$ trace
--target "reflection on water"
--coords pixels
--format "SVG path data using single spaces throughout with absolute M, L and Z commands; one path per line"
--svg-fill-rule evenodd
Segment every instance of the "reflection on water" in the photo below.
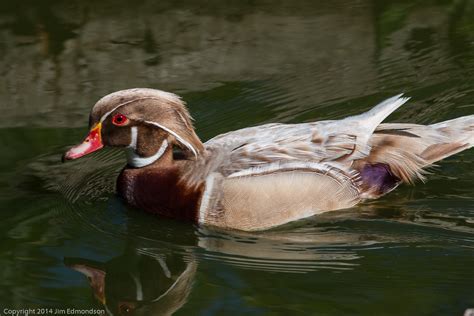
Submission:
M 194 1 L 100 1 L 26 0 L 0 3 L 0 111 L 0 145 L 3 150 L 0 162 L 1 271 L 0 307 L 96 307 L 102 301 L 115 314 L 128 310 L 138 314 L 173 313 L 185 315 L 244 314 L 459 315 L 474 304 L 472 292 L 474 256 L 474 151 L 466 151 L 433 167 L 428 183 L 401 187 L 386 197 L 349 210 L 328 213 L 266 232 L 250 233 L 219 231 L 151 216 L 126 207 L 114 194 L 115 177 L 125 161 L 118 151 L 104 151 L 83 160 L 61 165 L 59 159 L 66 146 L 83 136 L 90 108 L 99 97 L 115 90 L 140 86 L 164 89 L 182 94 L 195 118 L 198 134 L 205 140 L 225 131 L 268 122 L 296 122 L 339 118 L 366 110 L 385 97 L 404 91 L 414 99 L 390 117 L 391 121 L 430 123 L 474 113 L 474 2 L 466 0 L 390 1 L 349 0 L 323 1 L 250 1 L 198 3 Z M 90 277 L 90 285 L 78 271 Z
M 65 258 L 65 265 L 81 273 L 86 276 L 96 299 L 101 303 L 108 312 L 114 315 L 171 315 L 186 303 L 189 294 L 195 277 L 197 263 L 191 258 L 185 258 L 177 254 L 168 254 L 161 252 L 143 254 L 137 253 L 135 249 L 129 249 L 125 253 L 106 262 L 98 262 L 81 258 Z

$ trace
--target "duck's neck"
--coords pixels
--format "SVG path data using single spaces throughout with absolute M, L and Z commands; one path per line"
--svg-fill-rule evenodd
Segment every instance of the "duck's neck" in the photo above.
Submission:
M 157 167 L 161 165 L 166 165 L 172 163 L 173 158 L 172 145 L 165 138 L 156 149 L 150 148 L 146 148 L 149 153 L 137 152 L 136 146 L 128 146 L 126 153 L 127 161 L 127 165 L 134 168 L 153 167 Z
M 203 186 L 190 187 L 186 185 L 184 181 L 180 181 L 186 164 L 173 160 L 173 154 L 171 149 L 167 149 L 163 154 L 161 158 L 146 166 L 141 168 L 134 168 L 128 165 L 121 172 L 117 180 L 117 190 L 119 195 L 130 205 L 151 213 L 162 215 L 168 217 L 194 221 L 197 220 L 199 205 L 203 190 Z

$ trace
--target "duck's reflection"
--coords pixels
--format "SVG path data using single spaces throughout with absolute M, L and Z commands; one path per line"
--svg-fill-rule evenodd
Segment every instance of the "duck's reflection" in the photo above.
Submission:
M 360 235 L 326 232 L 322 229 L 315 232 L 313 228 L 307 231 L 303 228 L 288 231 L 253 233 L 221 232 L 203 228 L 192 228 L 193 234 L 181 233 L 190 237 L 181 243 L 181 247 L 176 247 L 166 241 L 165 230 L 149 231 L 146 236 L 141 229 L 142 236 L 147 238 L 147 242 L 137 244 L 130 241 L 122 254 L 106 262 L 99 262 L 82 258 L 65 258 L 66 265 L 86 276 L 95 297 L 111 315 L 171 315 L 185 304 L 191 291 L 197 269 L 198 261 L 213 260 L 247 269 L 286 272 L 305 272 L 323 269 L 349 270 L 358 265 L 355 261 L 359 258 L 354 250 L 340 248 L 336 245 L 355 243 L 359 245 L 366 243 L 359 240 Z M 335 246 L 328 250 L 328 245 Z M 153 236 L 154 240 L 149 240 Z
M 105 263 L 79 258 L 65 258 L 65 265 L 81 273 L 87 277 L 95 297 L 104 307 L 109 314 L 114 315 L 171 315 L 185 304 L 190 293 L 197 266 L 192 257 L 178 254 L 150 253 L 142 254 L 133 249 Z
M 100 262 L 78 258 L 65 258 L 66 265 L 87 277 L 95 297 L 111 315 L 171 315 L 182 307 L 188 300 L 196 274 L 199 261 L 204 265 L 210 261 L 238 267 L 237 271 L 244 269 L 289 273 L 305 273 L 324 269 L 347 273 L 359 267 L 364 256 L 361 252 L 380 248 L 387 244 L 393 245 L 417 242 L 426 237 L 399 231 L 396 227 L 384 226 L 383 230 L 374 228 L 370 223 L 358 222 L 357 227 L 350 223 L 355 218 L 364 219 L 376 211 L 366 208 L 362 215 L 353 215 L 355 211 L 333 212 L 285 229 L 253 233 L 223 231 L 171 222 L 164 219 L 151 222 L 139 216 L 129 217 L 125 251 L 120 255 L 106 262 Z

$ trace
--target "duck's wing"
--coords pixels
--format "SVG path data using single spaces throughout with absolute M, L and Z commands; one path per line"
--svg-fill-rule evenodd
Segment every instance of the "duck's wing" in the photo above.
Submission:
M 369 141 L 375 129 L 388 115 L 408 100 L 398 95 L 381 103 L 366 113 L 341 120 L 299 124 L 269 124 L 240 130 L 221 135 L 212 139 L 205 144 L 208 149 L 213 152 L 213 157 L 219 159 L 219 171 L 225 175 L 231 174 L 240 170 L 262 166 L 272 163 L 284 161 L 323 162 L 336 162 L 349 165 L 355 160 L 368 156 L 370 149 Z
M 206 152 L 192 163 L 184 174 L 183 179 L 190 185 L 196 185 L 205 181 L 211 173 L 218 172 L 225 177 L 242 170 L 264 167 L 273 163 L 291 162 L 336 163 L 350 167 L 353 161 L 367 156 L 370 151 L 369 139 L 380 122 L 392 112 L 408 100 L 398 95 L 381 103 L 366 113 L 341 120 L 298 124 L 268 124 L 239 130 L 216 136 L 205 143 Z

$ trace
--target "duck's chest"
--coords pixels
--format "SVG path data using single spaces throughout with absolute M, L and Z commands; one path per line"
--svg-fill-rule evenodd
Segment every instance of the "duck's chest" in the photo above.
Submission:
M 179 170 L 175 168 L 157 169 L 148 169 L 146 168 L 138 169 L 124 168 L 117 179 L 117 193 L 130 205 L 148 212 L 168 217 L 193 221 L 197 221 L 199 207 L 203 189 L 199 186 L 191 188 L 185 185 L 180 179 L 180 175 Z

